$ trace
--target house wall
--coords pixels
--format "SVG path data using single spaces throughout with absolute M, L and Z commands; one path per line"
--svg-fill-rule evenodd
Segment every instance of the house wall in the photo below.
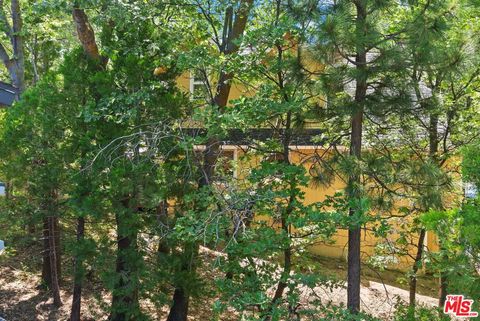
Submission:
M 375 248 L 378 243 L 387 243 L 395 246 L 400 236 L 400 229 L 405 220 L 409 221 L 412 218 L 408 216 L 404 218 L 394 218 L 389 221 L 393 227 L 393 231 L 385 238 L 379 238 L 375 237 L 374 233 L 362 228 L 362 243 L 361 247 L 362 255 L 362 260 L 366 262 L 371 259 L 375 252 Z M 348 230 L 339 229 L 335 235 L 327 242 L 320 241 L 316 244 L 309 247 L 309 251 L 313 254 L 327 257 L 347 259 Z M 339 178 L 335 178 L 329 187 L 321 186 L 309 186 L 303 189 L 305 193 L 305 203 L 308 204 L 324 201 L 327 196 L 333 196 L 336 192 L 340 192 L 344 189 L 345 183 Z M 418 241 L 418 236 L 413 236 L 408 239 L 409 245 L 405 245 L 408 250 L 408 254 L 396 255 L 393 254 L 384 256 L 388 262 L 387 267 L 404 270 L 411 268 L 417 250 L 416 245 Z M 238 149 L 235 151 L 237 163 L 236 178 L 241 179 L 247 175 L 250 169 L 259 165 L 260 161 L 260 157 L 248 157 L 244 158 L 245 153 Z M 308 157 L 317 152 L 322 152 L 320 147 L 306 147 L 304 149 L 300 148 L 291 152 L 291 163 L 300 164 L 304 164 L 308 172 L 309 163 L 305 161 Z M 432 233 L 427 232 L 427 236 L 425 242 L 425 248 L 430 251 L 434 251 L 438 250 L 438 246 L 436 236 Z M 403 201 L 398 201 L 397 206 L 408 205 Z
M 320 242 L 310 247 L 310 252 L 314 254 L 328 257 L 341 258 L 346 259 L 347 255 L 348 230 L 338 230 L 329 243 Z M 325 200 L 326 197 L 344 189 L 345 185 L 338 177 L 329 187 L 316 187 L 310 186 L 304 189 L 305 195 L 305 202 L 308 204 Z M 386 240 L 377 238 L 369 231 L 363 228 L 362 233 L 362 259 L 367 262 L 375 252 L 375 248 L 378 243 L 387 241 L 391 244 L 395 245 L 399 237 L 399 232 L 394 232 L 389 235 Z M 418 237 L 414 236 L 409 239 L 408 255 L 398 255 L 390 257 L 391 261 L 389 266 L 393 268 L 406 269 L 410 268 L 417 251 L 415 244 L 418 242 Z M 231 145 L 229 149 L 236 149 L 234 159 L 238 160 L 237 169 L 234 174 L 240 179 L 245 176 L 245 172 L 259 164 L 259 158 L 250 158 L 247 160 L 242 160 L 243 150 Z M 316 152 L 315 148 L 311 147 L 302 147 L 296 152 L 292 152 L 291 159 L 293 163 L 301 163 L 309 156 Z M 242 85 L 234 83 L 231 88 L 230 99 L 236 99 L 242 96 L 252 96 L 254 93 L 245 89 Z M 436 236 L 428 231 L 425 242 L 425 248 L 431 251 L 438 251 L 438 244 Z M 178 86 L 186 92 L 190 92 L 190 86 L 191 78 L 190 73 L 184 73 L 177 81 Z M 410 218 L 392 219 L 391 224 L 399 230 L 401 221 Z M 316 122 L 311 122 L 308 127 L 316 127 Z

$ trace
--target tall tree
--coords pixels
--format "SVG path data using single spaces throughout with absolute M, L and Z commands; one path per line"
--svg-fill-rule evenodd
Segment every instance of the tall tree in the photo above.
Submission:
M 403 16 L 406 20 L 407 31 L 405 39 L 412 64 L 410 68 L 412 92 L 415 96 L 411 109 L 407 110 L 402 121 L 410 124 L 411 129 L 405 128 L 404 133 L 410 138 L 404 144 L 417 155 L 424 155 L 419 159 L 412 154 L 406 163 L 423 162 L 422 168 L 432 168 L 430 175 L 417 174 L 417 183 L 413 190 L 418 197 L 415 203 L 418 207 L 416 214 L 427 212 L 431 210 L 441 210 L 453 206 L 451 199 L 456 198 L 454 188 L 449 182 L 454 179 L 456 170 L 452 163 L 455 156 L 460 148 L 471 141 L 471 137 L 464 136 L 460 118 L 471 118 L 474 106 L 471 102 L 471 91 L 479 76 L 478 62 L 476 56 L 471 54 L 477 50 L 478 44 L 471 42 L 479 30 L 462 28 L 468 22 L 471 14 L 470 10 L 464 10 L 459 3 L 438 1 L 413 2 L 406 7 Z M 416 230 L 418 234 L 417 250 L 410 278 L 410 306 L 414 313 L 416 285 L 416 274 L 421 266 L 424 253 L 425 227 Z M 441 276 L 439 295 L 439 305 L 443 306 L 447 292 L 446 273 Z M 417 218 L 412 219 L 416 224 L 421 225 Z M 406 119 L 413 116 L 414 124 Z M 408 182 L 402 182 L 407 185 L 414 186 Z M 406 134 L 412 129 L 415 133 Z M 453 12 L 456 18 L 452 18 Z
M 355 105 L 351 120 L 350 155 L 357 160 L 361 159 L 362 152 L 363 116 L 366 101 L 367 89 L 367 77 L 366 73 L 367 63 L 367 49 L 364 40 L 368 34 L 367 15 L 367 1 L 360 0 L 354 2 L 356 9 L 355 40 L 355 65 L 357 76 L 355 79 L 355 93 L 354 97 Z M 348 230 L 348 269 L 347 280 L 348 284 L 347 293 L 347 307 L 353 312 L 358 312 L 360 308 L 360 296 L 361 242 L 361 226 L 355 224 Z M 349 177 L 347 188 L 349 196 L 352 200 L 360 200 L 360 196 L 359 189 L 361 182 L 359 173 L 355 173 Z M 351 207 L 349 211 L 350 217 L 354 217 L 360 214 L 357 209 Z
M 22 100 L 18 102 L 14 108 L 9 109 L 3 131 L 3 149 L 8 162 L 3 168 L 8 178 L 24 186 L 43 223 L 43 239 L 44 247 L 42 275 L 47 285 L 52 291 L 55 306 L 61 306 L 61 301 L 59 288 L 60 268 L 60 251 L 59 242 L 60 238 L 58 224 L 59 218 L 62 214 L 64 209 L 60 202 L 65 180 L 65 174 L 63 170 L 65 163 L 58 145 L 64 134 L 64 129 L 51 127 L 57 116 L 57 124 L 63 120 L 63 115 L 56 108 L 60 105 L 52 94 L 57 84 L 54 78 L 48 77 L 49 79 L 28 91 L 24 93 Z M 18 166 L 22 167 L 24 174 L 20 175 L 16 174 Z M 50 102 L 57 107 L 52 107 L 49 103 Z
M 86 70 L 77 73 L 87 72 L 91 75 L 84 78 L 85 91 L 88 95 L 85 102 L 78 102 L 83 106 L 82 114 L 85 118 L 83 128 L 90 128 L 88 132 L 96 144 L 104 146 L 94 158 L 95 168 L 108 168 L 97 180 L 92 189 L 104 186 L 102 196 L 108 203 L 106 215 L 114 214 L 116 237 L 116 251 L 115 272 L 111 274 L 112 298 L 111 313 L 109 319 L 117 321 L 142 318 L 139 300 L 142 294 L 141 276 L 145 268 L 143 257 L 143 250 L 139 246 L 139 234 L 150 214 L 150 209 L 158 205 L 152 206 L 151 202 L 161 190 L 157 183 L 158 156 L 154 151 L 158 146 L 151 145 L 151 132 L 145 129 L 148 124 L 170 122 L 174 116 L 180 114 L 175 106 L 181 100 L 172 82 L 176 74 L 173 67 L 165 66 L 165 72 L 159 74 L 153 72 L 156 66 L 172 62 L 165 55 L 172 44 L 171 38 L 165 29 L 153 27 L 158 19 L 171 19 L 167 10 L 139 3 L 139 11 L 132 11 L 129 6 L 116 5 L 109 7 L 107 2 L 102 8 L 104 14 L 103 19 L 99 20 L 99 37 L 96 36 L 84 10 L 78 7 L 73 8 L 73 15 L 78 37 L 84 51 L 86 58 L 77 57 L 79 67 L 84 66 Z M 81 237 L 84 227 L 82 213 L 79 213 L 77 234 Z M 80 297 L 81 273 L 77 279 L 77 302 Z M 85 157 L 93 156 L 87 143 Z M 79 316 L 79 306 L 75 306 L 72 315 Z M 81 270 L 81 260 L 76 260 L 79 270 Z M 157 43 L 156 48 L 149 45 L 152 41 Z M 117 23 L 118 17 L 122 17 L 122 21 Z M 97 42 L 97 38 L 101 40 L 101 47 Z M 101 51 L 109 53 L 102 56 Z M 152 19 L 142 19 L 147 16 Z M 160 47 L 166 50 L 160 52 Z
M 75 6 L 72 10 L 72 14 L 75 24 L 78 38 L 87 57 L 98 64 L 99 68 L 103 67 L 106 60 L 100 62 L 101 59 L 94 32 L 92 27 L 84 10 Z M 70 316 L 70 321 L 81 321 L 81 315 L 82 283 L 84 279 L 82 253 L 79 253 L 74 259 L 74 280 L 72 302 L 72 306 Z M 77 219 L 77 225 L 76 236 L 78 244 L 82 244 L 85 238 L 85 214 L 81 213 Z M 78 196 L 80 202 L 86 199 L 92 193 L 88 189 L 93 187 L 88 178 L 85 180 L 80 180 L 79 185 L 83 189 Z M 82 150 L 80 156 L 85 160 L 88 151 L 93 148 L 87 144 L 79 145 Z M 78 93 L 82 96 L 83 103 L 87 103 L 87 92 L 88 88 L 85 88 Z M 89 133 L 88 126 L 85 124 L 83 127 Z M 85 162 L 80 170 L 85 170 Z M 73 79 L 79 81 L 78 77 Z
M 343 144 L 349 146 L 349 156 L 341 155 L 342 160 L 335 165 L 346 179 L 345 201 L 349 205 L 348 242 L 348 273 L 347 306 L 352 313 L 358 313 L 360 306 L 361 253 L 361 226 L 376 218 L 368 214 L 368 199 L 375 196 L 365 188 L 375 179 L 366 172 L 369 158 L 362 150 L 366 122 L 369 127 L 381 123 L 384 116 L 398 111 L 408 98 L 401 80 L 405 81 L 406 73 L 401 69 L 407 66 L 402 58 L 402 47 L 397 41 L 403 32 L 402 26 L 391 23 L 400 5 L 394 1 L 351 0 L 353 1 L 337 1 L 321 10 L 325 11 L 320 17 L 317 51 L 319 59 L 326 64 L 325 72 L 321 76 L 327 100 L 327 107 L 324 118 L 333 125 L 330 129 L 326 128 L 334 145 Z M 345 128 L 345 122 L 351 126 Z
M 241 43 L 241 39 L 246 28 L 253 0 L 241 0 L 237 3 L 232 3 L 227 5 L 223 18 L 223 24 L 222 37 L 220 38 L 217 32 L 218 22 L 216 17 L 214 17 L 209 4 L 198 3 L 199 8 L 206 20 L 214 35 L 214 42 L 219 55 L 224 57 L 228 60 L 233 58 L 238 54 Z M 224 111 L 228 103 L 234 75 L 234 71 L 228 69 L 228 64 L 224 63 L 219 69 L 215 88 L 209 88 L 210 98 L 208 103 L 215 114 L 221 115 Z M 219 149 L 220 145 L 218 134 L 213 132 L 207 133 L 208 137 L 203 155 L 201 175 L 198 181 L 198 188 L 207 190 L 214 180 L 214 175 L 215 165 L 219 156 Z M 187 321 L 190 294 L 189 296 L 188 288 L 184 285 L 175 287 L 172 305 L 167 320 L 170 321 Z M 194 266 L 197 259 L 198 244 L 185 244 L 182 270 L 189 269 Z M 205 78 L 210 77 L 204 69 Z M 200 207 L 198 210 L 205 210 Z
M 27 84 L 36 84 L 43 75 L 47 74 L 50 68 L 58 62 L 60 55 L 55 47 L 57 44 L 56 40 L 63 37 L 64 31 L 55 29 L 55 24 L 62 24 L 64 18 L 61 14 L 49 20 L 45 18 L 45 12 L 26 4 L 23 11 L 20 6 L 20 1 L 10 1 L 10 16 L 7 16 L 3 0 L 0 4 L 0 15 L 1 25 L 4 35 L 2 39 L 6 39 L 10 44 L 0 43 L 0 55 L 10 77 L 10 81 L 17 89 L 17 100 L 27 88 Z M 43 213 L 42 226 L 43 252 L 42 283 L 52 289 L 55 299 L 55 304 L 61 304 L 58 289 L 61 276 L 61 256 L 59 215 L 57 211 L 58 185 L 52 180 L 52 186 L 43 186 L 51 192 L 45 196 L 45 200 L 36 204 L 38 211 Z M 36 200 L 35 191 L 28 183 L 25 187 L 19 187 L 19 196 L 23 193 Z M 30 231 L 34 233 L 38 216 L 31 214 L 27 221 Z M 38 154 L 39 159 L 31 162 L 39 166 L 49 166 L 45 161 L 45 156 Z M 62 44 L 65 49 L 70 48 L 69 37 L 65 37 Z M 8 183 L 9 195 L 16 197 L 12 185 Z M 38 100 L 34 99 L 30 101 L 37 108 Z M 45 119 L 41 119 L 40 124 L 46 124 Z M 53 147 L 47 144 L 47 149 Z M 45 93 L 51 94 L 53 92 L 47 91 Z M 25 64 L 29 60 L 31 64 Z M 15 175 L 11 179 L 16 180 Z M 43 61 L 43 65 L 38 65 Z

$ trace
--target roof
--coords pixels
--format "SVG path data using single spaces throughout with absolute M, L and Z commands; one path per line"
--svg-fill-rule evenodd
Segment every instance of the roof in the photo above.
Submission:
M 7 83 L 0 81 L 0 107 L 7 107 L 12 105 L 15 100 L 15 99 L 18 94 L 18 89 L 15 87 Z
M 228 134 L 220 139 L 220 143 L 223 145 L 241 145 L 239 146 L 251 145 L 253 141 L 258 141 L 263 142 L 275 138 L 281 139 L 286 134 L 284 129 L 277 130 L 266 128 L 257 128 L 255 129 L 249 129 L 244 131 L 239 129 L 234 129 L 228 130 Z M 317 140 L 322 133 L 321 129 L 294 129 L 292 134 L 289 146 L 318 146 L 323 144 Z M 205 128 L 184 128 L 183 131 L 187 136 L 198 138 L 206 137 L 207 131 Z

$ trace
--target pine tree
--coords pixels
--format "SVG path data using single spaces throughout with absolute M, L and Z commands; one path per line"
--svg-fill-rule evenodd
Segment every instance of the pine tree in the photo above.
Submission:
M 358 0 L 354 1 L 336 1 L 330 6 L 325 6 L 319 22 L 319 31 L 317 39 L 317 58 L 326 64 L 325 73 L 321 76 L 328 106 L 324 114 L 325 119 L 332 124 L 331 128 L 326 127 L 326 135 L 332 135 L 329 139 L 334 145 L 343 144 L 349 146 L 349 157 L 343 156 L 343 160 L 335 166 L 342 169 L 346 184 L 345 201 L 349 204 L 348 245 L 348 294 L 347 305 L 352 313 L 357 313 L 360 308 L 361 248 L 361 226 L 374 218 L 368 216 L 368 198 L 372 197 L 365 188 L 374 179 L 367 174 L 366 168 L 368 158 L 361 149 L 364 144 L 365 128 L 381 122 L 383 116 L 395 112 L 408 102 L 405 86 L 401 85 L 406 76 L 404 70 L 406 63 L 399 39 L 403 32 L 402 26 L 395 24 L 396 14 L 402 5 L 396 1 L 379 1 Z

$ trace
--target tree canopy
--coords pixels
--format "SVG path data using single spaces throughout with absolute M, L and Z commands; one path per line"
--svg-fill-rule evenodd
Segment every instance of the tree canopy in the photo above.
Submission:
M 0 77 L 17 88 L 14 104 L 2 110 L 0 120 L 0 178 L 6 185 L 6 195 L 0 201 L 0 234 L 8 246 L 0 260 L 25 267 L 19 252 L 35 251 L 28 272 L 39 277 L 38 291 L 52 298 L 53 310 L 67 304 L 69 321 L 85 320 L 95 308 L 103 321 L 176 320 L 444 320 L 442 309 L 448 294 L 462 294 L 475 301 L 473 311 L 479 310 L 480 290 L 479 196 L 465 197 L 465 185 L 480 187 L 480 86 L 478 0 L 342 0 L 254 1 L 250 0 L 96 1 L 0 1 Z M 401 276 L 390 283 L 408 289 L 408 302 L 398 301 L 386 315 L 364 308 L 362 280 L 381 277 L 397 268 Z M 331 265 L 315 253 L 315 248 L 338 245 L 343 239 L 340 261 Z M 437 294 L 438 306 L 422 306 L 415 295 L 421 291 Z M 345 288 L 341 306 L 328 301 L 318 292 L 337 291 Z M 334 269 L 344 262 L 345 272 Z

